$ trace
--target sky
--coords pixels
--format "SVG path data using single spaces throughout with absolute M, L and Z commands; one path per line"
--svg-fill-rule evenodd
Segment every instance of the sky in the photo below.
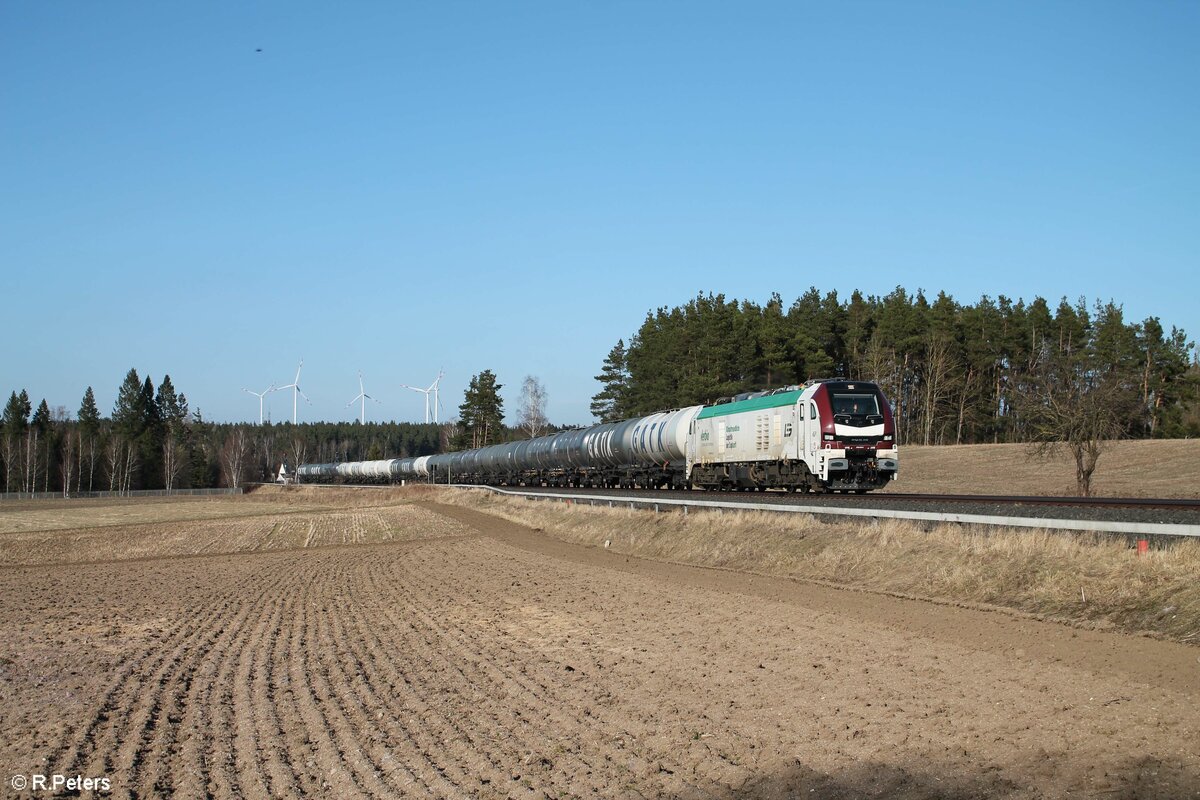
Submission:
M 1200 330 L 1200 2 L 814 3 L 586 2 L 102 3 L 0 3 L 0 299 L 6 331 L 0 391 L 20 390 L 74 411 L 89 384 L 107 413 L 130 366 L 158 383 L 165 372 L 208 420 L 257 420 L 258 400 L 240 391 L 290 383 L 302 358 L 300 421 L 357 419 L 358 372 L 371 395 L 368 420 L 422 421 L 425 399 L 400 384 L 429 385 L 442 369 L 443 418 L 454 415 L 470 376 L 488 368 L 497 373 L 512 422 L 523 376 L 536 375 L 547 389 L 551 422 L 585 424 L 603 357 L 656 307 L 682 305 L 701 291 L 764 302 L 774 290 L 788 303 L 809 288 L 884 295 L 899 285 L 974 303 L 981 295 L 1115 300 L 1132 320 L 1155 316 L 1195 337 Z M 291 418 L 292 396 L 268 395 L 270 418 Z

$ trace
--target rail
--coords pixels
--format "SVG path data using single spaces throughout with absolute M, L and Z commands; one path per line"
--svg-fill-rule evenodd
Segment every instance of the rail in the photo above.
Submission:
M 781 513 L 804 513 L 825 516 L 842 516 L 897 519 L 1006 527 L 1017 527 L 1148 536 L 1171 536 L 1200 537 L 1200 525 L 1195 524 L 1050 518 L 913 511 L 891 509 L 736 502 L 620 496 L 530 492 L 467 484 L 450 484 L 452 488 L 483 489 L 507 495 L 600 504 L 659 509 L 664 506 L 682 508 L 685 514 L 689 508 L 716 510 L 750 510 Z

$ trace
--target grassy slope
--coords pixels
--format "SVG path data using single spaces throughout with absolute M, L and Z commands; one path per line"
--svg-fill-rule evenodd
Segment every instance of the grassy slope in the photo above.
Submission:
M 996 444 L 991 445 L 933 446 L 906 446 L 901 448 L 901 478 L 890 485 L 886 491 L 911 492 L 1058 495 L 1076 495 L 1073 459 L 1064 452 L 1045 460 L 1034 458 L 1023 444 Z M 1200 497 L 1200 440 L 1139 440 L 1113 442 L 1102 455 L 1093 482 L 1093 493 L 1100 496 Z

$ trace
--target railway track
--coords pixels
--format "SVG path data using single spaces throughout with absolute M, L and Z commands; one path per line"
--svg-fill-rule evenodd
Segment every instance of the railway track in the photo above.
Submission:
M 592 497 L 637 498 L 639 502 L 661 500 L 707 502 L 829 507 L 831 511 L 846 508 L 994 516 L 1089 520 L 1115 522 L 1166 523 L 1200 525 L 1200 499 L 1108 498 L 877 493 L 868 495 L 791 494 L 775 492 L 636 490 L 542 487 L 505 487 L 511 491 L 534 494 L 583 495 Z
M 673 498 L 685 498 L 694 495 L 698 498 L 727 498 L 735 501 L 740 498 L 753 498 L 753 502 L 769 502 L 773 500 L 807 505 L 820 502 L 866 504 L 882 501 L 924 502 L 929 503 L 968 503 L 1001 505 L 1075 506 L 1086 508 L 1190 509 L 1200 512 L 1200 498 L 1133 498 L 938 494 L 894 493 L 878 493 L 867 495 L 812 494 L 788 494 L 776 491 L 758 492 L 718 491 L 712 492 L 657 490 L 650 490 L 646 493 Z M 626 494 L 630 490 L 579 488 L 571 489 L 551 487 L 519 487 L 528 491 L 575 492 L 591 494 Z M 640 494 L 645 490 L 635 490 Z
M 775 491 L 758 492 L 721 491 L 636 490 L 589 488 L 531 487 L 485 487 L 508 493 L 525 495 L 586 496 L 592 505 L 609 497 L 615 502 L 652 506 L 661 500 L 673 507 L 684 505 L 701 507 L 707 505 L 791 506 L 812 510 L 827 506 L 831 515 L 841 514 L 870 515 L 861 512 L 879 511 L 881 516 L 928 518 L 932 515 L 953 515 L 964 518 L 1001 520 L 1005 518 L 1046 520 L 1048 525 L 1055 520 L 1100 522 L 1111 528 L 1111 523 L 1141 523 L 1153 526 L 1191 526 L 1185 535 L 1200 535 L 1192 531 L 1200 530 L 1200 498 L 1090 498 L 1068 497 L 894 493 L 876 493 L 868 495 L 829 494 L 791 494 Z M 388 484 L 306 484 L 315 487 L 387 488 Z M 1163 530 L 1161 535 L 1180 535 Z

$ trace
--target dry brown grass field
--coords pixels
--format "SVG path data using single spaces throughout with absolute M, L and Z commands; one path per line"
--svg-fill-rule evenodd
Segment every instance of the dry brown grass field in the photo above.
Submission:
M 901 448 L 901 479 L 890 484 L 885 491 L 925 493 L 1048 495 L 1077 495 L 1074 462 L 1064 451 L 1045 459 L 1034 457 L 1024 444 L 996 444 L 990 445 L 935 446 L 905 446 Z M 1109 443 L 1101 456 L 1093 481 L 1093 494 L 1098 496 L 1145 497 L 1200 497 L 1200 460 L 1196 455 L 1200 440 L 1127 440 Z
M 1195 551 L 1157 551 L 1145 560 L 1090 540 L 1035 536 L 1003 545 L 961 532 L 849 527 L 744 515 L 660 515 L 488 501 L 481 494 L 423 487 L 400 490 L 265 489 L 242 498 L 0 504 L 0 771 L 6 776 L 59 775 L 109 778 L 112 796 L 208 798 L 339 797 L 899 798 L 1200 797 L 1200 647 L 1119 633 L 1125 627 L 1191 641 Z M 988 608 L 1028 601 L 1093 627 L 1070 627 Z M 1080 581 L 1100 616 L 1063 606 Z M 1057 568 L 1062 592 L 1029 572 Z

